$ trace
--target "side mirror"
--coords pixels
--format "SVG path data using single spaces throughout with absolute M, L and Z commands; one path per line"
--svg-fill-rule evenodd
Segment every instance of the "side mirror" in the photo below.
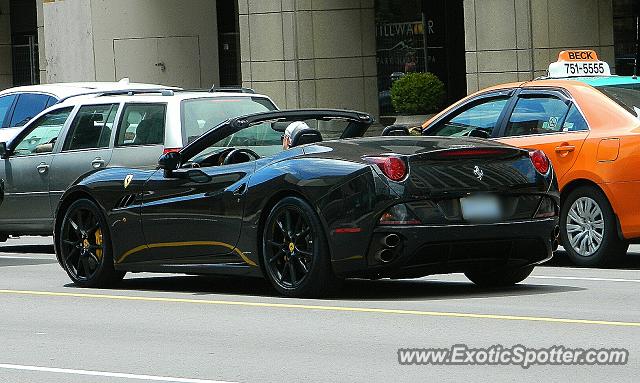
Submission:
M 5 158 L 6 158 L 8 154 L 7 143 L 5 142 L 0 142 L 0 158 L 4 159 Z
M 165 177 L 169 177 L 172 173 L 174 171 L 178 169 L 181 163 L 181 157 L 180 153 L 176 152 L 170 152 L 164 154 L 159 158 L 158 163 L 158 168 L 163 169 L 165 173 Z

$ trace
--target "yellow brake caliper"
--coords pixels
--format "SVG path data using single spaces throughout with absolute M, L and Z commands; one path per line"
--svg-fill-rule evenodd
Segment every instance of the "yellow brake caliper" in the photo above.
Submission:
M 99 229 L 95 231 L 96 245 L 101 246 L 103 242 L 101 229 Z M 97 259 L 101 259 L 103 254 L 103 250 L 100 248 L 96 250 L 96 256 L 99 258 Z

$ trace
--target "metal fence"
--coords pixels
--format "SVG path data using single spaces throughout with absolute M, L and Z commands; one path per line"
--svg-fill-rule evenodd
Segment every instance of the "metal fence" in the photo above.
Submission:
M 40 80 L 39 71 L 39 58 L 37 37 L 33 35 L 22 35 L 24 36 L 13 37 L 14 43 L 12 46 L 13 70 L 13 78 L 14 86 L 39 84 Z

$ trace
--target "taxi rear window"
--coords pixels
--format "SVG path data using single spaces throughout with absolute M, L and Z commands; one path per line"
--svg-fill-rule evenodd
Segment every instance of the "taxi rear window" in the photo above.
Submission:
M 640 118 L 640 84 L 615 84 L 617 85 L 596 86 L 597 89 L 620 105 L 630 113 L 636 117 Z

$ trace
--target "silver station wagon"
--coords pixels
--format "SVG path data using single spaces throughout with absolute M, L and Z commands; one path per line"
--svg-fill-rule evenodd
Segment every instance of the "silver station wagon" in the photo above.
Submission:
M 51 235 L 53 230 L 53 216 L 60 198 L 68 186 L 85 173 L 106 167 L 154 167 L 163 152 L 178 150 L 211 128 L 232 117 L 278 109 L 269 98 L 247 89 L 213 89 L 209 91 L 182 91 L 166 89 L 131 91 L 109 91 L 73 97 L 46 110 L 31 120 L 19 134 L 9 142 L 0 142 L 0 242 L 17 235 Z

